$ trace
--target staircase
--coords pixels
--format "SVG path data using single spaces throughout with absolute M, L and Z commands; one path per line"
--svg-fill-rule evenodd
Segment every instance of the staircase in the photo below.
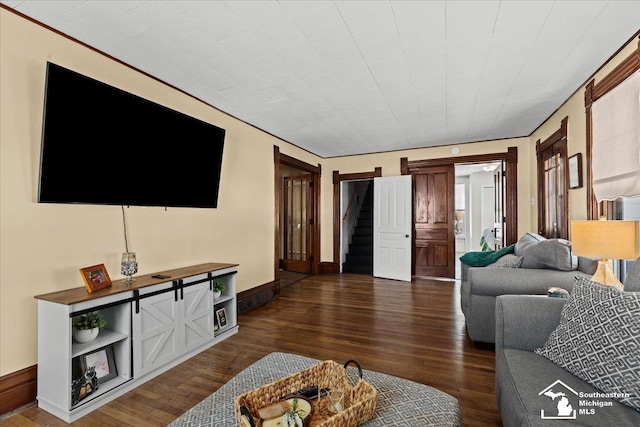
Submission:
M 373 183 L 370 182 L 364 197 L 354 230 L 345 263 L 343 263 L 343 273 L 348 273 L 373 274 Z

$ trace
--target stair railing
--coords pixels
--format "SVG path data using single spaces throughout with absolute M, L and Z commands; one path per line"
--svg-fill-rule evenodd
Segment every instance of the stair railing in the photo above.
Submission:
M 359 192 L 355 192 L 351 197 L 349 203 L 342 221 L 343 223 L 347 223 L 353 209 L 353 208 L 359 204 Z

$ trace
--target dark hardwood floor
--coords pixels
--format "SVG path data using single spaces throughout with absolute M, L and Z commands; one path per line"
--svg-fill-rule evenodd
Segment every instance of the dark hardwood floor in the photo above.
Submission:
M 239 317 L 239 333 L 142 385 L 74 423 L 79 426 L 164 426 L 214 391 L 245 367 L 273 351 L 291 352 L 323 360 L 345 361 L 352 358 L 358 360 L 364 368 L 405 378 L 432 386 L 456 397 L 460 402 L 464 426 L 497 426 L 501 424 L 494 397 L 494 350 L 477 349 L 465 334 L 464 319 L 459 307 L 459 283 L 421 279 L 409 283 L 378 279 L 362 275 L 324 275 L 307 277 L 285 288 L 276 300 Z M 54 426 L 66 424 L 33 404 L 0 421 L 2 426 Z

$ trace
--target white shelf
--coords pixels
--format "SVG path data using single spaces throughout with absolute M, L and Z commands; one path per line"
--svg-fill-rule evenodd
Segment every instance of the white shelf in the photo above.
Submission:
M 217 307 L 217 305 L 222 304 L 228 301 L 235 299 L 235 295 L 229 296 L 223 295 L 218 298 L 214 300 L 214 303 Z
M 103 383 L 99 385 L 98 390 L 94 393 L 88 396 L 79 402 L 71 408 L 71 412 L 79 408 L 95 399 L 124 384 L 130 380 L 130 378 L 126 378 L 119 376 Z
M 128 338 L 129 335 L 107 329 L 102 329 L 97 338 L 90 342 L 86 343 L 79 343 L 73 340 L 71 358 L 73 358 L 92 351 Z
M 232 335 L 236 333 L 238 328 L 237 325 L 228 325 L 223 328 L 219 328 L 218 330 L 214 332 L 214 334 L 216 338 L 221 337 L 227 335 Z

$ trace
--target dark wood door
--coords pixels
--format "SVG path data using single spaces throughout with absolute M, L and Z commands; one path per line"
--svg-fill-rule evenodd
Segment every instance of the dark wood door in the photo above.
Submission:
M 312 174 L 284 177 L 284 255 L 283 266 L 285 270 L 303 273 L 311 273 L 311 229 L 310 225 L 313 217 L 313 200 L 310 183 L 312 179 Z
M 455 212 L 454 195 L 455 178 L 454 165 L 447 165 L 421 169 L 413 173 L 414 227 L 414 274 L 420 276 L 429 276 L 454 278 L 455 272 L 455 252 L 454 219 Z

